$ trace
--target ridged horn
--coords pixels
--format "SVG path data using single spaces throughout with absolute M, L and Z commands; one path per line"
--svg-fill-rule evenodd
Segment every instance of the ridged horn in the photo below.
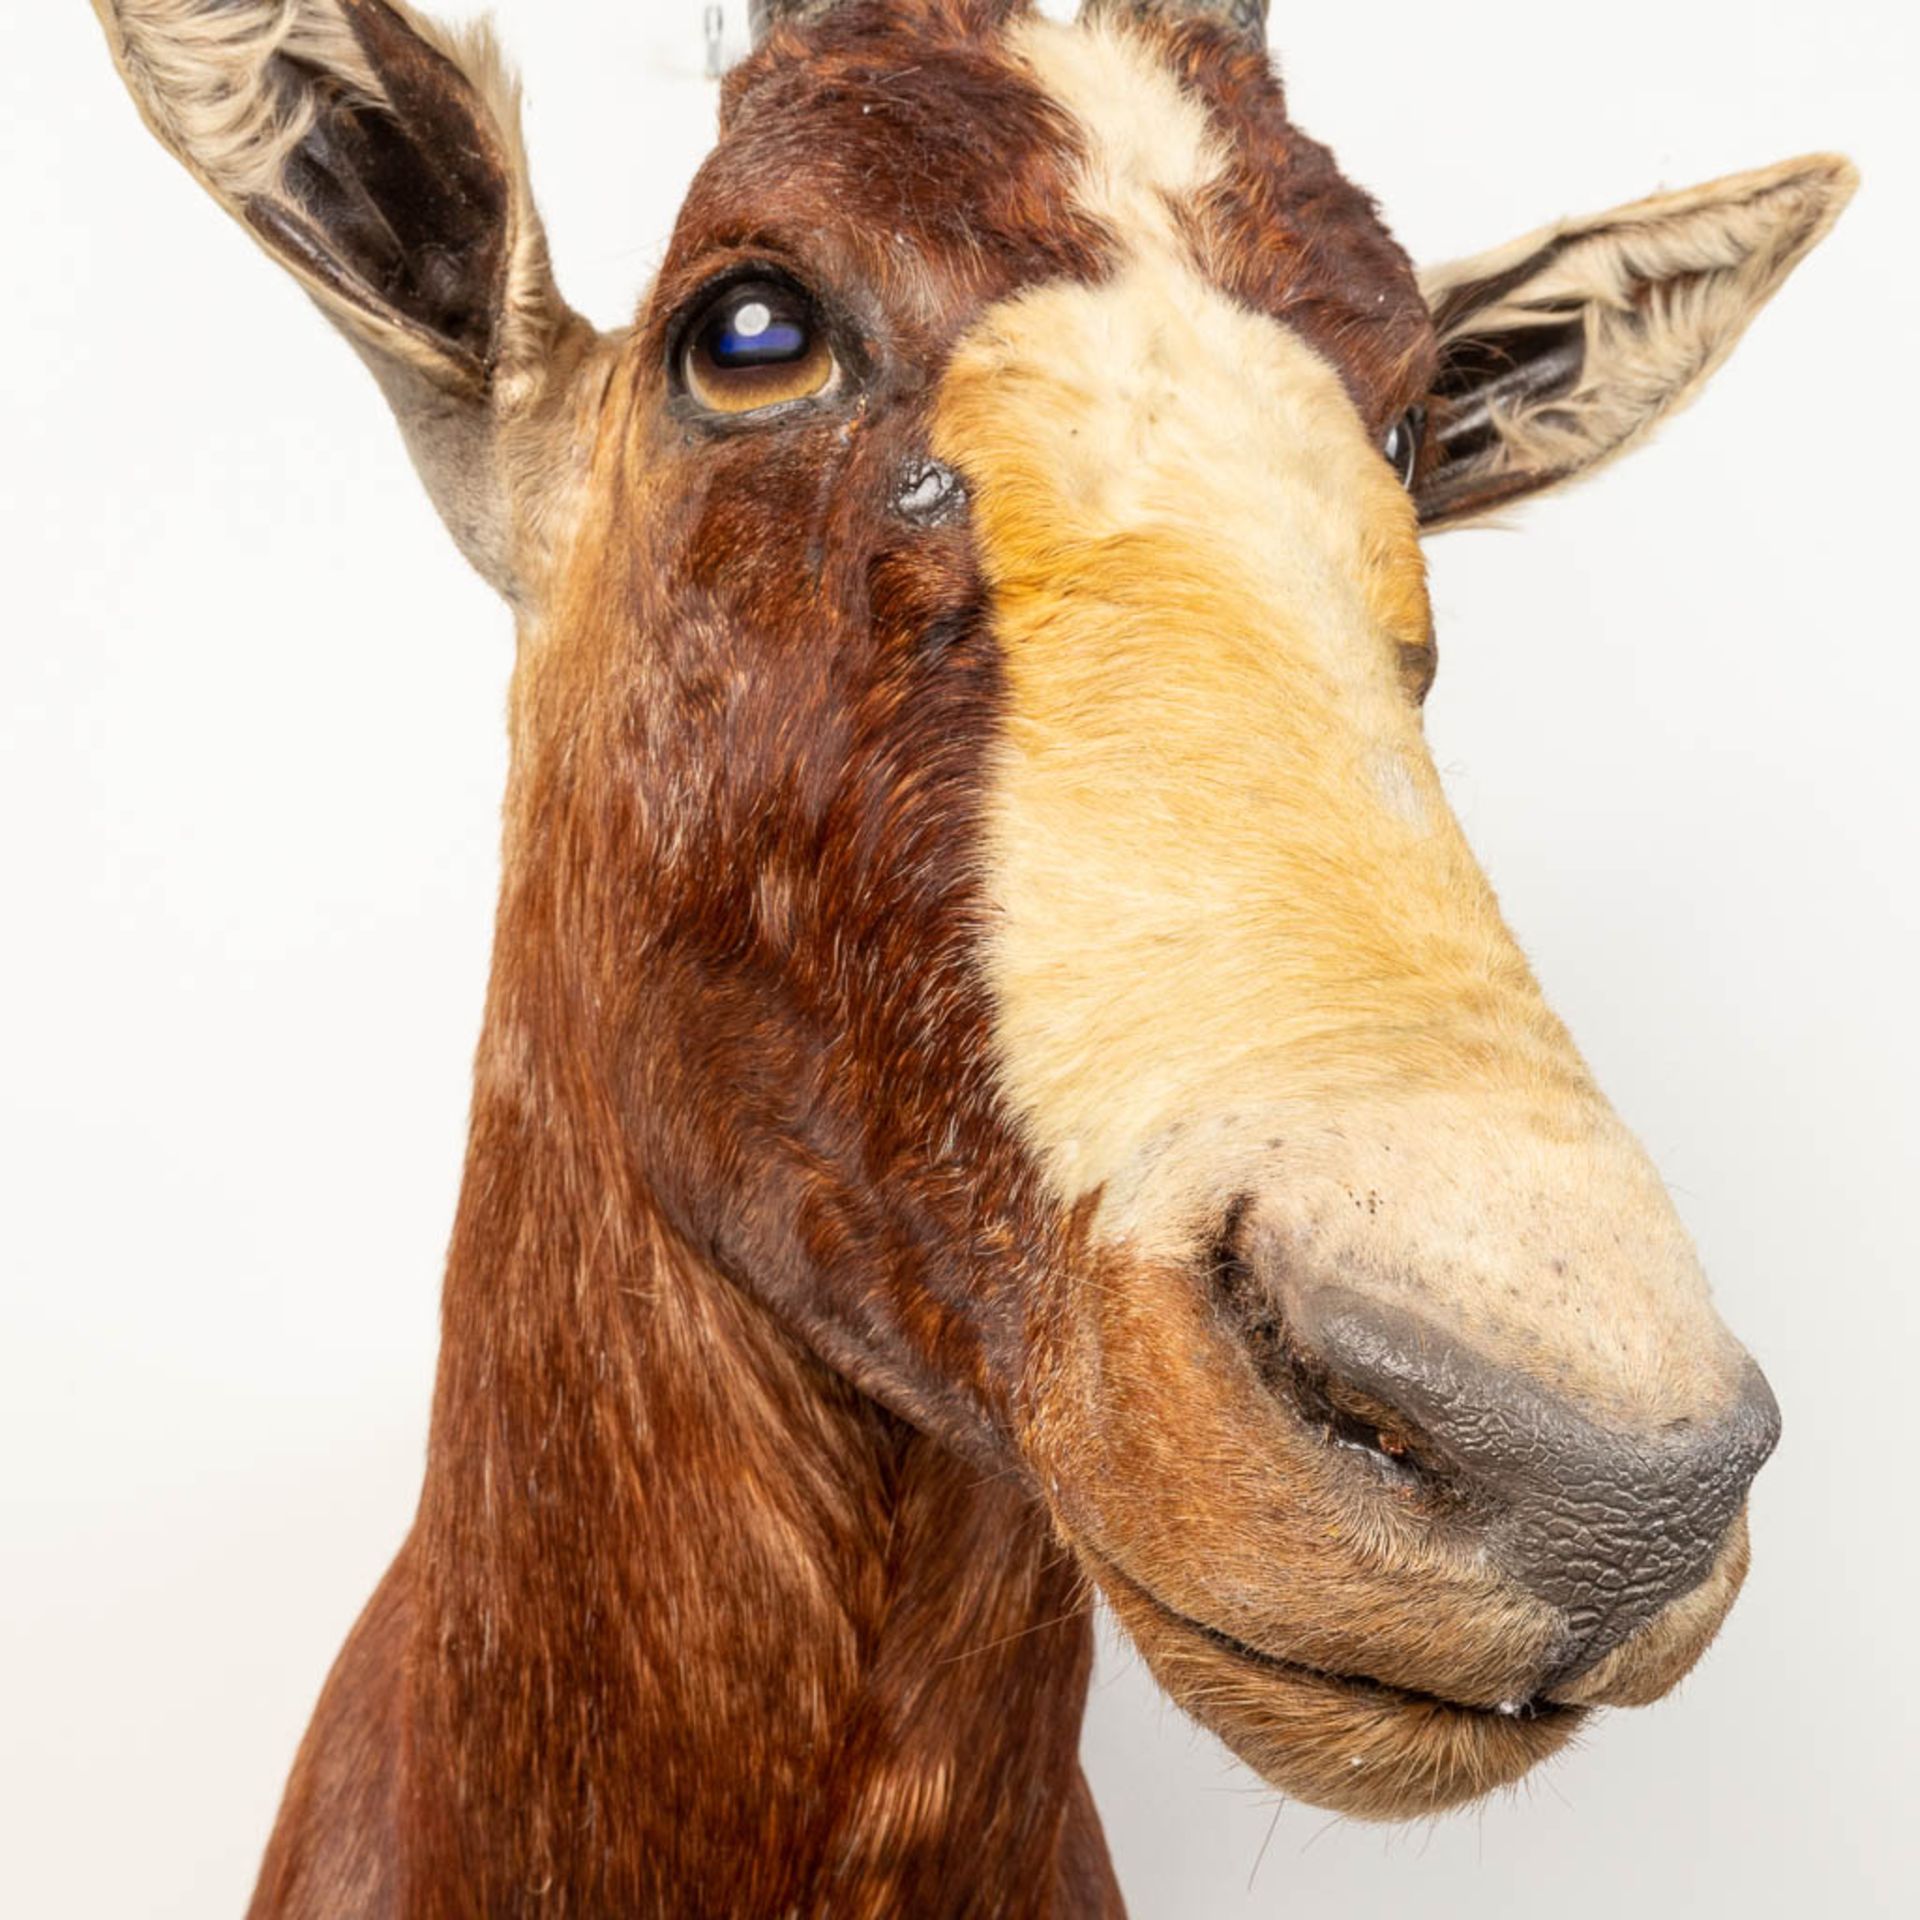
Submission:
M 1201 19 L 1226 27 L 1256 45 L 1264 46 L 1270 0 L 1084 0 L 1082 14 L 1113 13 Z
M 838 4 L 838 0 L 748 0 L 748 14 L 752 46 L 758 47 L 775 26 L 787 23 L 805 25 L 829 13 Z

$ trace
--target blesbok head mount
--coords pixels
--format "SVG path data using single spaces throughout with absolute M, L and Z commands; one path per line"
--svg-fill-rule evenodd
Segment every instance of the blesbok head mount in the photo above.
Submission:
M 337 1670 L 296 1773 L 261 1897 L 279 1912 L 361 1875 L 418 1911 L 518 1911 L 507 1890 L 545 1884 L 570 1911 L 948 1911 L 1110 1899 L 1072 1751 L 1097 1588 L 1171 1693 L 1282 1790 L 1365 1816 L 1421 1814 L 1515 1779 L 1599 1705 L 1656 1698 L 1700 1655 L 1743 1578 L 1745 1490 L 1777 1433 L 1766 1384 L 1720 1322 L 1663 1188 L 1550 1013 L 1453 820 L 1421 732 L 1435 652 L 1419 537 L 1589 472 L 1690 398 L 1852 192 L 1845 162 L 1811 157 L 1554 227 L 1465 263 L 1416 274 L 1363 194 L 1289 120 L 1254 1 L 1095 5 L 1071 25 L 1001 0 L 761 0 L 756 50 L 725 78 L 720 130 L 633 326 L 598 333 L 552 282 L 508 84 L 484 34 L 452 35 L 382 0 L 96 0 L 127 83 L 158 136 L 302 283 L 375 370 L 446 523 L 520 619 L 502 897 L 425 1493 L 414 1533 Z

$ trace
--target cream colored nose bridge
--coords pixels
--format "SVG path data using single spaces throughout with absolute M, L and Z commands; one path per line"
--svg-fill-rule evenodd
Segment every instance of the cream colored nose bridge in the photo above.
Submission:
M 1598 1095 L 1541 997 L 1449 812 L 1398 671 L 1397 649 L 1426 641 L 1430 617 L 1414 513 L 1334 370 L 1291 330 L 1224 297 L 1195 269 L 1184 219 L 1220 169 L 1205 113 L 1146 46 L 1105 15 L 1075 30 L 1029 18 L 1011 36 L 1083 138 L 1078 200 L 1115 236 L 1117 266 L 1103 283 L 1043 286 L 988 312 L 956 351 L 938 396 L 935 451 L 965 474 L 1004 667 L 1004 725 L 987 773 L 982 883 L 993 917 L 986 944 L 1001 1087 L 1055 1193 L 1068 1204 L 1097 1195 L 1092 1236 L 1127 1248 L 1126 1274 L 1192 1273 L 1233 1212 L 1272 1244 L 1298 1250 L 1300 1272 L 1427 1315 L 1507 1365 L 1539 1362 L 1586 1406 L 1643 1422 L 1700 1411 L 1696 1363 L 1726 1344 L 1659 1178 Z
M 1428 615 L 1413 512 L 1331 368 L 1282 326 L 1234 306 L 1174 260 L 1147 257 L 1100 285 L 1041 288 L 991 313 L 954 358 L 935 427 L 940 455 L 966 471 L 1005 664 L 1008 710 L 989 795 L 988 888 L 997 913 L 991 956 L 1005 1089 L 1064 1198 L 1102 1189 L 1114 1204 L 1171 1135 L 1219 1126 L 1240 1134 L 1277 1111 L 1509 1066 L 1516 1080 L 1563 1084 L 1579 1070 L 1539 997 L 1454 826 L 1395 669 L 1395 648 L 1424 638 Z
M 1289 329 L 1224 297 L 1195 268 L 1179 209 L 1195 205 L 1222 167 L 1204 109 L 1125 27 L 1102 21 L 1071 29 L 1033 18 L 1014 31 L 1037 80 L 1078 124 L 1084 153 L 1076 196 L 1115 236 L 1120 263 L 1104 283 L 1044 286 L 987 314 L 951 362 L 936 415 L 936 449 L 968 476 L 1005 667 L 1008 711 L 986 801 L 997 1049 L 1004 1091 L 1062 1198 L 1103 1195 L 1095 1230 L 1146 1250 L 1257 1177 L 1272 1138 L 1374 1098 L 1470 1082 L 1523 1115 L 1586 1084 L 1576 1057 L 1544 1007 L 1455 828 L 1397 673 L 1396 649 L 1425 642 L 1430 619 L 1414 514 L 1333 369 Z

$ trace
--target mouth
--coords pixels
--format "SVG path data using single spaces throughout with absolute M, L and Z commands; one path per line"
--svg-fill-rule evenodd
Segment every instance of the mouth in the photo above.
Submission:
M 1414 1818 L 1447 1810 L 1513 1782 L 1566 1745 L 1586 1718 L 1586 1709 L 1532 1697 L 1487 1705 L 1459 1701 L 1359 1674 L 1335 1672 L 1266 1653 L 1169 1607 L 1110 1562 L 1088 1554 L 1096 1579 L 1159 1681 L 1179 1703 L 1278 1790 L 1336 1812 L 1373 1820 Z
M 1171 1623 L 1201 1637 L 1233 1659 L 1270 1673 L 1318 1683 L 1357 1703 L 1386 1707 L 1409 1707 L 1532 1722 L 1567 1714 L 1578 1715 L 1579 1710 L 1539 1697 L 1503 1701 L 1489 1708 L 1381 1681 L 1365 1675 L 1334 1672 L 1261 1652 L 1214 1628 L 1208 1627 L 1161 1606 L 1162 1615 Z

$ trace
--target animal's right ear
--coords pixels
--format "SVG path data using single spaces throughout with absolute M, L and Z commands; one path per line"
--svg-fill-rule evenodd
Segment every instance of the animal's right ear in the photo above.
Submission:
M 122 76 L 150 128 L 201 183 L 298 280 L 368 361 L 392 404 L 429 491 L 464 553 L 508 597 L 518 596 L 513 533 L 497 443 L 506 420 L 534 403 L 564 342 L 586 330 L 555 289 L 520 142 L 517 93 L 485 28 L 460 37 L 431 25 L 396 0 L 94 0 Z
M 1845 159 L 1817 154 L 1548 228 L 1486 255 L 1426 271 L 1421 277 L 1439 335 L 1440 363 L 1415 493 L 1426 530 L 1472 521 L 1520 498 L 1577 480 L 1642 441 L 1655 426 L 1691 400 L 1736 344 L 1750 321 L 1839 216 L 1858 181 Z

